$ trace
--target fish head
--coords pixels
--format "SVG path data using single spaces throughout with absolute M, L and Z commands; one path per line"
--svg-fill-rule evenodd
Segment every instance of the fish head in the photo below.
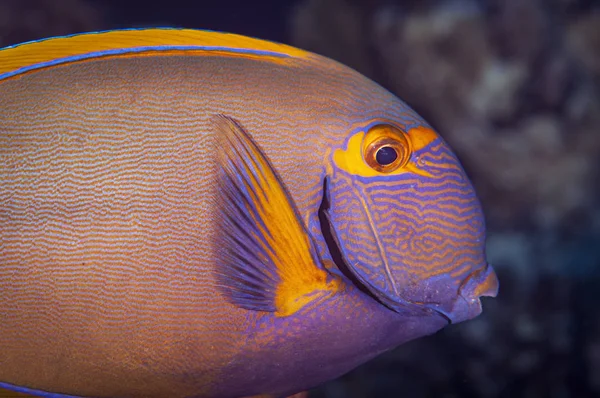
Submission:
M 458 323 L 481 314 L 480 296 L 496 296 L 499 283 L 493 269 L 487 262 L 485 255 L 485 221 L 480 203 L 470 182 L 458 159 L 444 140 L 424 122 L 407 126 L 388 120 L 376 120 L 352 131 L 341 146 L 332 151 L 330 157 L 330 171 L 325 183 L 327 206 L 325 219 L 347 273 L 380 302 L 397 312 L 417 312 L 441 315 L 450 323 Z

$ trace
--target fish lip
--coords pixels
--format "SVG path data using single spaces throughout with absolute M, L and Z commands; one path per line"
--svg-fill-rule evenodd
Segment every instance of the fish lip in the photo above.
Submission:
M 439 316 L 446 320 L 447 324 L 451 324 L 453 323 L 452 318 L 449 314 L 437 308 L 431 308 L 435 314 L 436 313 Z
M 486 263 L 484 267 L 479 268 L 470 273 L 461 285 L 459 289 L 459 294 L 465 298 L 470 297 L 480 298 L 481 297 L 496 297 L 499 289 L 499 282 L 496 274 L 491 264 Z
M 486 263 L 484 267 L 479 268 L 470 273 L 460 286 L 458 292 L 458 296 L 451 311 L 446 314 L 451 323 L 459 323 L 476 317 L 481 314 L 482 308 L 481 297 L 496 297 L 499 289 L 499 284 L 497 276 L 493 268 L 490 264 Z

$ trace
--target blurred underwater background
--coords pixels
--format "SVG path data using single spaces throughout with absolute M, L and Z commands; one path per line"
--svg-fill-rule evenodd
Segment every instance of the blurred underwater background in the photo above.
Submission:
M 232 1 L 0 0 L 0 47 L 51 36 L 114 28 L 170 26 L 227 31 L 289 44 L 336 59 L 375 80 L 407 102 L 438 130 L 458 154 L 482 201 L 488 224 L 488 259 L 495 266 L 501 285 L 499 297 L 484 300 L 484 313 L 477 319 L 449 327 L 436 334 L 404 345 L 309 393 L 311 398 L 416 397 L 600 397 L 600 0 L 358 0 Z

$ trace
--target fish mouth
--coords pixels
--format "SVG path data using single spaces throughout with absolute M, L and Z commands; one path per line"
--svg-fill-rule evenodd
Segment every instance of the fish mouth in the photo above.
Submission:
M 438 308 L 432 308 L 437 312 L 448 320 L 449 323 L 459 323 L 476 317 L 481 314 L 482 310 L 481 297 L 496 297 L 499 289 L 499 283 L 495 272 L 490 264 L 486 264 L 485 266 L 470 273 L 458 289 L 458 297 L 450 311 L 445 311 Z

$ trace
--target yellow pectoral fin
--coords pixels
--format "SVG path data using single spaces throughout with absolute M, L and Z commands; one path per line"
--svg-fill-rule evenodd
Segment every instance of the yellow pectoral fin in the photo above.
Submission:
M 217 276 L 223 291 L 230 301 L 243 308 L 254 310 L 275 312 L 279 317 L 291 315 L 313 301 L 332 294 L 340 289 L 340 282 L 329 274 L 322 266 L 312 241 L 280 179 L 257 145 L 236 121 L 224 116 L 218 116 L 213 119 L 217 137 L 217 208 L 216 221 L 219 233 L 215 243 L 219 256 L 220 263 L 217 268 Z

